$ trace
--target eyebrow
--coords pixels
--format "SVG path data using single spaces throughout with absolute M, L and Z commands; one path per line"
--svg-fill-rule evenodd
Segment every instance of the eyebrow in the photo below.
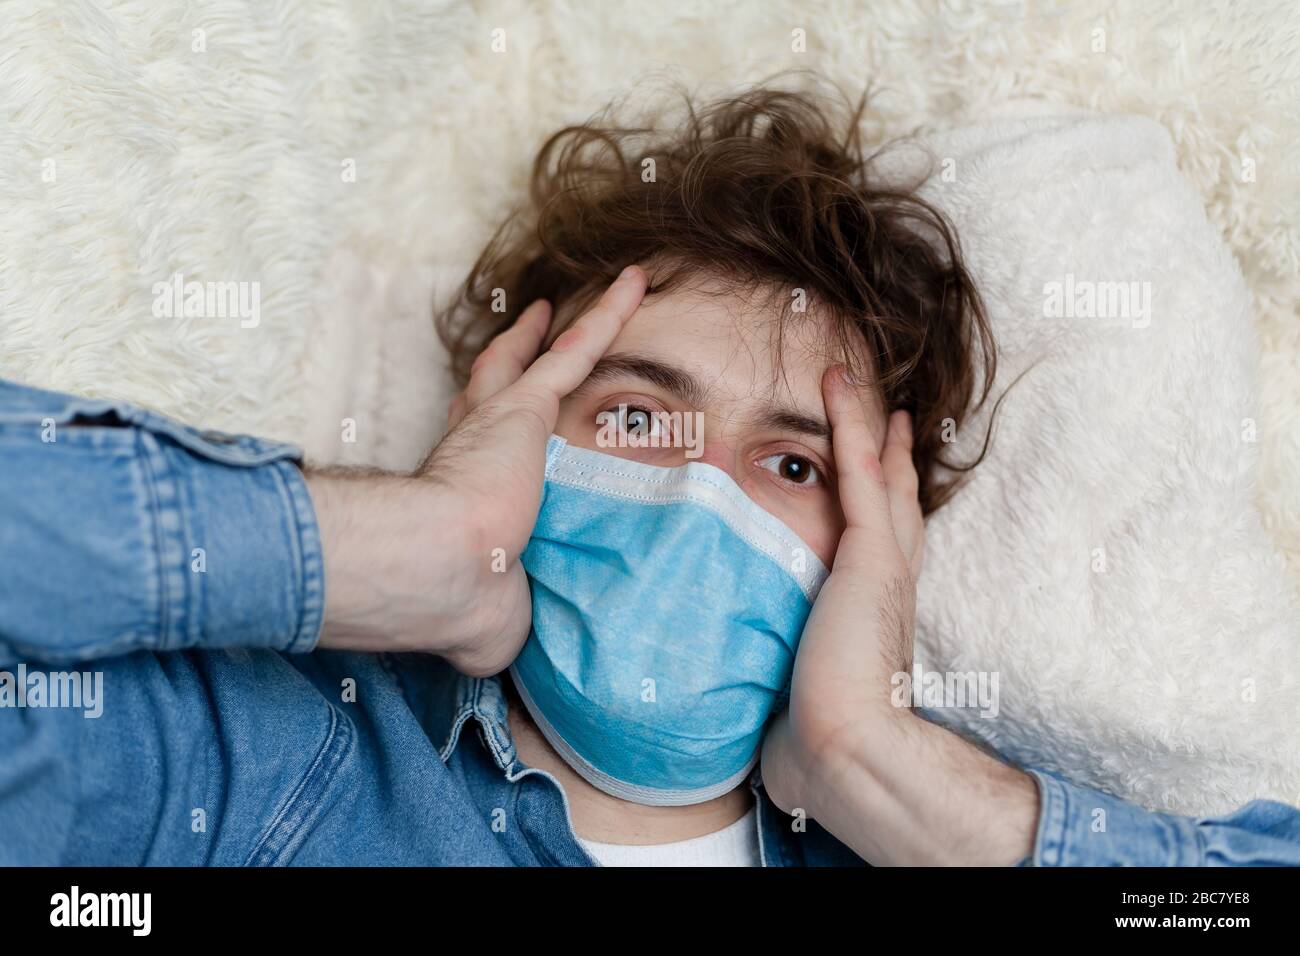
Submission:
M 669 392 L 687 405 L 697 408 L 704 406 L 707 391 L 699 380 L 685 369 L 650 357 L 633 353 L 613 353 L 599 360 L 588 376 L 575 392 L 583 392 L 596 385 L 623 376 L 637 377 Z M 827 420 L 809 415 L 789 406 L 768 402 L 753 421 L 758 426 L 808 435 L 830 442 L 831 430 Z
M 825 420 L 813 417 L 791 409 L 775 406 L 769 406 L 759 415 L 756 423 L 761 426 L 775 430 L 790 431 L 803 434 L 823 440 L 829 443 L 831 439 L 831 428 Z

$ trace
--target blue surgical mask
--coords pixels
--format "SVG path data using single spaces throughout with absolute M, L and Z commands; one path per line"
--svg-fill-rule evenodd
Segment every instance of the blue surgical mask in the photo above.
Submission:
M 797 642 L 827 570 L 810 548 L 777 519 L 754 503 L 723 470 L 697 461 L 675 468 L 652 466 L 573 446 L 555 435 L 548 441 L 544 491 L 538 520 L 522 559 L 532 591 L 533 627 L 510 671 L 524 704 L 549 743 L 585 780 L 613 796 L 647 805 L 687 805 L 713 799 L 743 782 L 758 760 L 763 732 L 770 715 L 787 700 Z

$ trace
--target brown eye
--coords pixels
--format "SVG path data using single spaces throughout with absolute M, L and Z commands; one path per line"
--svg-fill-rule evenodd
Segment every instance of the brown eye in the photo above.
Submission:
M 773 471 L 783 479 L 794 484 L 816 484 L 822 479 L 817 469 L 809 459 L 798 455 L 786 453 L 769 456 L 762 461 L 762 466 Z
M 630 447 L 664 447 L 669 440 L 671 430 L 664 414 L 651 409 L 623 403 L 599 412 L 596 417 L 597 424 L 603 428 L 610 427 L 621 445 L 625 444 Z
M 650 412 L 637 408 L 629 408 L 626 413 L 624 421 L 625 429 L 629 434 L 640 436 L 649 435 L 656 422 Z

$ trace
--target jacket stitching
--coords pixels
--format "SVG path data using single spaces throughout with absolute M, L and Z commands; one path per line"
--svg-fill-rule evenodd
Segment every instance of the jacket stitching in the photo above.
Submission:
M 171 644 L 169 637 L 172 630 L 170 618 L 171 611 L 166 570 L 164 564 L 165 545 L 160 500 L 155 472 L 155 464 L 143 436 L 144 432 L 136 431 L 136 444 L 138 457 L 149 495 L 151 523 L 154 541 L 153 557 L 156 563 L 157 583 L 159 591 L 159 632 L 156 647 L 160 650 L 167 650 Z

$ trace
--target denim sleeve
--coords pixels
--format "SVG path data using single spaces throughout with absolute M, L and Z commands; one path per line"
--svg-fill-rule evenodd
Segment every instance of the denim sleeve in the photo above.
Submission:
M 142 651 L 168 651 L 187 648 L 258 647 L 298 653 L 313 649 L 318 636 L 324 608 L 323 561 L 314 510 L 292 445 L 198 430 L 126 404 L 79 398 L 0 382 L 0 666 L 26 661 L 57 664 Z
M 1071 783 L 1055 775 L 1033 769 L 1027 771 L 1037 784 L 1040 798 L 1040 812 L 1033 854 L 1020 862 L 1020 866 L 1300 866 L 1300 809 L 1272 800 L 1254 800 L 1228 815 L 1199 818 L 1146 810 L 1119 798 Z

